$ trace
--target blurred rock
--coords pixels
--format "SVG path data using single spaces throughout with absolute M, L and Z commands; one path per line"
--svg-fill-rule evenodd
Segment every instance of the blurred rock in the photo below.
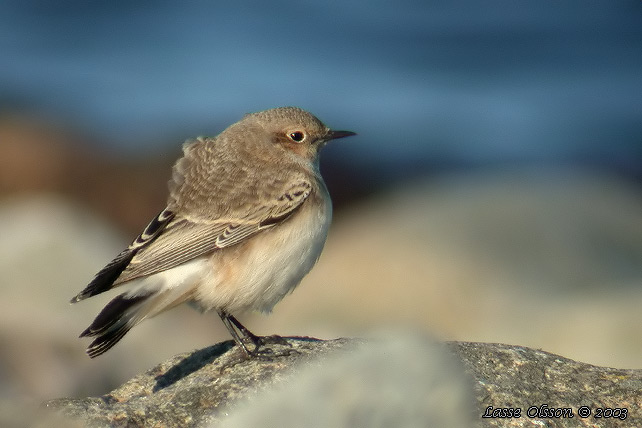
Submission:
M 616 427 L 631 426 L 642 416 L 642 371 L 614 369 L 592 366 L 541 351 L 511 345 L 453 342 L 447 349 L 422 337 L 404 334 L 367 340 L 343 339 L 324 341 L 304 338 L 272 338 L 259 356 L 249 359 L 230 341 L 191 353 L 179 355 L 132 379 L 106 396 L 75 399 L 59 399 L 48 402 L 46 407 L 75 421 L 81 421 L 92 427 L 178 427 L 217 426 L 229 428 L 254 427 L 307 427 L 311 428 L 370 427 L 414 427 L 449 428 L 505 426 L 524 427 L 543 425 L 559 427 L 610 426 Z M 520 412 L 509 417 L 482 418 L 489 410 L 511 408 Z M 563 409 L 558 417 L 533 414 L 541 405 L 549 409 Z M 614 418 L 599 418 L 598 409 L 620 409 Z M 581 418 L 578 409 L 587 405 L 592 411 L 591 417 Z
M 448 351 L 420 336 L 401 335 L 380 337 L 366 342 L 354 339 L 340 339 L 327 341 L 305 338 L 280 338 L 265 345 L 261 354 L 248 360 L 230 341 L 189 354 L 179 355 L 140 375 L 105 396 L 93 398 L 53 400 L 46 407 L 59 410 L 73 419 L 80 419 L 92 426 L 146 426 L 187 427 L 205 425 L 231 427 L 356 427 L 417 427 L 421 426 L 461 428 L 470 426 L 473 403 L 471 391 L 472 383 L 468 382 L 461 366 L 454 363 L 452 355 Z
M 227 410 L 231 417 L 220 426 L 227 428 L 239 428 L 255 426 L 279 428 L 368 427 L 395 427 L 399 428 L 428 427 L 469 428 L 474 420 L 472 383 L 454 357 L 442 344 L 437 344 L 420 335 L 395 332 L 368 340 L 348 353 L 337 353 L 321 363 L 313 361 L 289 378 L 287 382 Z

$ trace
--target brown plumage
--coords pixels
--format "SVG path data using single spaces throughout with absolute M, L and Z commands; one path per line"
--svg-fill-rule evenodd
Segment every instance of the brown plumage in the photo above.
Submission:
M 174 165 L 167 206 L 144 230 L 134 242 L 96 275 L 89 285 L 71 300 L 76 302 L 121 285 L 129 285 L 128 290 L 112 300 L 80 336 L 96 336 L 87 353 L 93 357 L 107 351 L 136 323 L 186 301 L 191 301 L 204 310 L 216 309 L 239 345 L 248 353 L 241 337 L 257 339 L 230 314 L 249 309 L 268 311 L 286 294 L 294 288 L 313 266 L 321 252 L 331 217 L 331 202 L 318 168 L 318 151 L 329 140 L 354 135 L 347 131 L 332 131 L 310 113 L 296 107 L 283 107 L 247 115 L 214 138 L 199 138 L 184 145 L 184 156 Z

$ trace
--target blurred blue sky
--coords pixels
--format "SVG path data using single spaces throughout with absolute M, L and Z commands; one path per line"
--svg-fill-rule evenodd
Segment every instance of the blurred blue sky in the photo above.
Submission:
M 332 127 L 357 131 L 360 136 L 331 150 L 355 163 L 401 165 L 444 161 L 466 165 L 516 161 L 573 161 L 603 164 L 642 177 L 642 2 L 612 0 L 380 1 L 313 1 L 227 2 L 201 1 L 53 1 L 21 0 L 0 2 L 0 109 L 19 109 L 72 124 L 117 151 L 143 151 L 162 144 L 164 149 L 190 136 L 215 134 L 247 112 L 283 105 L 298 105 L 313 112 Z

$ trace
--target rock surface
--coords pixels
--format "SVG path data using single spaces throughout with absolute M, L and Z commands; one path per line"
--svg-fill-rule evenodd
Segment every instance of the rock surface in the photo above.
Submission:
M 145 426 L 188 427 L 216 421 L 221 417 L 221 410 L 228 404 L 259 391 L 283 377 L 287 369 L 297 363 L 354 345 L 355 341 L 344 339 L 321 341 L 305 338 L 287 339 L 281 342 L 275 337 L 265 350 L 255 358 L 249 359 L 230 340 L 207 348 L 175 356 L 131 380 L 104 396 L 75 399 L 59 399 L 45 403 L 48 408 L 61 409 L 62 413 L 74 419 L 81 419 L 92 426 Z
M 450 342 L 444 346 L 422 339 L 383 340 L 341 339 L 324 341 L 308 338 L 286 338 L 270 337 L 256 358 L 248 359 L 230 341 L 173 357 L 102 397 L 56 399 L 45 403 L 46 408 L 74 421 L 97 427 L 170 427 L 215 426 L 238 427 L 259 420 L 262 426 L 374 426 L 486 427 L 491 426 L 530 427 L 638 427 L 642 421 L 642 370 L 622 370 L 589 365 L 542 351 L 516 346 L 485 343 Z M 520 416 L 509 418 L 482 418 L 490 405 L 494 409 L 520 409 Z M 540 409 L 560 409 L 557 414 L 531 417 Z M 579 413 L 582 405 L 591 410 L 590 417 L 582 418 Z M 599 409 L 605 409 L 599 419 Z
M 484 343 L 451 342 L 449 345 L 475 379 L 475 392 L 478 416 L 481 420 L 478 426 L 525 427 L 537 426 L 554 428 L 565 427 L 640 427 L 642 422 L 642 370 L 626 370 L 594 366 L 542 351 L 518 346 Z M 489 406 L 496 408 L 521 408 L 521 418 L 481 418 Z M 531 417 L 529 412 L 539 412 L 532 406 L 544 410 L 570 408 L 573 417 Z M 582 418 L 577 410 L 583 406 L 591 410 L 589 417 Z M 610 411 L 606 409 L 623 409 L 618 411 Z M 599 409 L 603 409 L 601 418 Z

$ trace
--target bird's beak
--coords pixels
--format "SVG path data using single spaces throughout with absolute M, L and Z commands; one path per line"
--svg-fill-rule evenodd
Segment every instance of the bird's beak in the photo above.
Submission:
M 341 138 L 357 135 L 355 132 L 348 131 L 344 131 L 330 130 L 326 135 L 326 141 Z

